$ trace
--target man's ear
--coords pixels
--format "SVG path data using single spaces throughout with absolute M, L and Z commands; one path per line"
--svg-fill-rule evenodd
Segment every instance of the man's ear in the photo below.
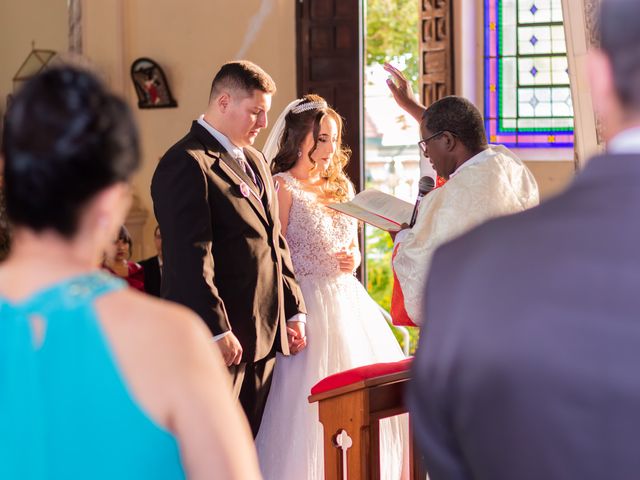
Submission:
M 596 112 L 606 116 L 611 106 L 611 101 L 617 98 L 612 68 L 609 58 L 602 50 L 596 49 L 589 51 L 587 59 L 587 72 L 591 88 L 591 93 L 593 105 Z
M 451 133 L 447 131 L 446 130 L 443 134 L 444 137 L 446 142 L 445 145 L 447 151 L 450 152 L 454 150 L 458 141 L 456 137 Z
M 228 108 L 231 102 L 231 97 L 229 93 L 225 91 L 224 91 L 216 98 L 215 103 L 221 113 L 225 113 Z

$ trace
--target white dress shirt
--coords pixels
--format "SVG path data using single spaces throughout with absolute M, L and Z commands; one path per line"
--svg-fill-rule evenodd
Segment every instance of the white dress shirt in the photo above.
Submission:
M 636 126 L 625 130 L 617 135 L 611 140 L 608 142 L 607 151 L 612 154 L 636 154 L 640 153 L 640 126 Z

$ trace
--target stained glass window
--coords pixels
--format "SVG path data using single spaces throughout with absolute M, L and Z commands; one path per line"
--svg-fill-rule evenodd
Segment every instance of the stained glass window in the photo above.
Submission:
M 573 109 L 570 89 L 562 13 L 561 0 L 485 0 L 485 115 L 487 132 L 491 143 L 500 143 L 512 147 L 573 147 Z

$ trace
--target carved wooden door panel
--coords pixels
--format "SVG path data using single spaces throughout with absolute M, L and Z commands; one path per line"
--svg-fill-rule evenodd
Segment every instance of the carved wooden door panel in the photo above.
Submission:
M 420 66 L 421 96 L 423 103 L 427 106 L 445 96 L 454 94 L 453 49 L 452 26 L 452 0 L 421 0 L 420 27 Z
M 298 77 L 297 82 L 298 96 L 308 93 L 314 93 L 323 96 L 344 119 L 345 134 L 342 141 L 352 149 L 352 157 L 346 171 L 359 192 L 362 187 L 362 134 L 363 130 L 362 99 L 363 83 L 362 44 L 362 0 L 297 0 L 297 65 Z

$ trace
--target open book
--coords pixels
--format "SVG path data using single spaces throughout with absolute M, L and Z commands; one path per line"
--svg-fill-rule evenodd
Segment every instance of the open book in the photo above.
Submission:
M 403 223 L 409 224 L 414 206 L 407 202 L 375 189 L 367 189 L 357 194 L 351 201 L 342 203 L 332 203 L 328 205 L 331 208 L 358 219 L 364 222 L 386 231 L 398 231 Z

